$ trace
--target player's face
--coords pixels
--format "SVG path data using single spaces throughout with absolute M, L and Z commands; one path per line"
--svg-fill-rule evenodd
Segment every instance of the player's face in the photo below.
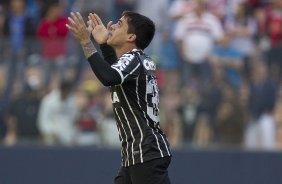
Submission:
M 117 23 L 112 25 L 108 40 L 107 39 L 107 44 L 112 46 L 115 47 L 119 47 L 127 43 L 128 42 L 133 41 L 129 38 L 133 35 L 130 33 L 128 33 L 128 25 L 127 21 L 125 17 L 122 17 Z

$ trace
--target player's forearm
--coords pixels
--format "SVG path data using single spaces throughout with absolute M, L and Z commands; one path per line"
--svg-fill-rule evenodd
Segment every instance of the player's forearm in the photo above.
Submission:
M 107 62 L 111 65 L 117 61 L 117 57 L 115 52 L 113 48 L 105 43 L 106 44 L 101 44 L 100 47 L 101 50 L 104 58 Z
M 97 52 L 88 57 L 88 60 L 92 70 L 100 81 L 104 86 L 111 86 L 116 85 L 121 83 L 121 78 L 117 71 L 111 67 L 109 63 L 108 63 L 102 58 L 98 52 Z
M 88 60 L 92 70 L 100 81 L 104 86 L 110 86 L 118 84 L 122 81 L 121 80 L 120 76 L 117 72 L 117 71 L 112 68 L 111 68 L 110 64 L 105 61 L 100 55 L 97 51 L 97 50 L 91 41 L 87 42 L 81 43 L 82 49 L 83 47 L 84 54 Z
M 94 45 L 91 41 L 90 39 L 89 41 L 82 43 L 81 44 L 84 54 L 87 59 L 92 55 L 97 52 L 97 50 Z

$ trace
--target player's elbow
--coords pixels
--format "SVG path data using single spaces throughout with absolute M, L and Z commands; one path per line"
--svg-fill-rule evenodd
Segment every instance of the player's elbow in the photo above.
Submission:
M 109 80 L 107 81 L 103 81 L 102 84 L 106 87 L 114 86 L 117 85 L 121 84 L 121 82 L 117 80 Z
M 110 81 L 102 81 L 102 84 L 106 87 L 113 86 L 113 83 Z
M 107 87 L 112 86 L 118 85 L 121 84 L 121 79 L 119 75 L 116 75 L 114 74 L 110 76 L 104 76 L 101 78 L 100 79 L 101 83 L 105 86 Z

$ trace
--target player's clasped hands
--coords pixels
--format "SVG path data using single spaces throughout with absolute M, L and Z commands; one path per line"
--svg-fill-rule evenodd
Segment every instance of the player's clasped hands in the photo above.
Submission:
M 92 34 L 93 37 L 98 44 L 103 44 L 107 41 L 112 23 L 112 21 L 109 22 L 106 28 L 98 15 L 94 13 L 90 13 L 88 17 L 87 26 L 86 25 L 80 13 L 78 12 L 74 13 L 72 12 L 70 17 L 68 17 L 69 23 L 70 24 L 66 24 L 67 28 L 73 33 L 75 37 L 81 44 L 86 43 L 90 41 L 90 35 Z
M 111 21 L 107 24 L 107 28 L 105 27 L 100 18 L 97 14 L 93 13 L 95 14 L 90 13 L 88 17 L 88 22 L 87 22 L 90 28 L 91 27 L 93 29 L 92 32 L 91 31 L 93 37 L 98 44 L 101 44 L 106 43 L 107 40 L 109 35 L 111 24 L 112 26 L 112 21 Z

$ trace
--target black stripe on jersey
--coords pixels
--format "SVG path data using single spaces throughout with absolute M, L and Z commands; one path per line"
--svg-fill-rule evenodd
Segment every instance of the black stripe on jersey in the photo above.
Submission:
M 125 164 L 125 166 L 128 166 L 129 164 L 129 155 L 128 151 L 129 145 L 128 141 L 125 141 L 129 138 L 128 137 L 122 122 L 121 123 L 121 119 L 118 112 L 117 111 L 116 107 L 114 110 L 115 110 L 115 115 L 117 116 L 118 120 L 117 122 L 119 134 L 121 138 L 121 140 L 119 140 L 123 143 L 126 142 L 126 148 L 124 151 L 125 145 L 124 147 L 123 144 L 121 149 L 123 154 L 123 161 Z M 121 127 L 123 132 L 124 136 L 122 136 L 122 133 L 120 128 L 118 127 Z M 125 155 L 126 152 L 126 157 Z
M 168 147 L 168 143 L 167 139 L 164 138 L 163 134 L 160 134 L 161 136 L 166 149 L 168 156 L 171 156 L 171 154 Z
M 135 137 L 133 134 L 133 132 L 127 116 L 123 108 L 121 107 L 122 112 L 125 119 L 126 119 L 127 125 L 129 129 L 131 137 L 133 140 L 130 142 L 132 142 L 131 147 L 131 152 L 129 150 L 129 153 L 131 153 L 132 163 L 134 166 L 135 162 L 135 159 L 133 153 L 134 153 L 134 149 Z M 128 160 L 130 158 L 129 154 L 128 156 Z
M 143 151 L 141 146 L 143 139 L 143 134 L 142 130 L 140 126 L 140 124 L 134 113 L 130 104 L 124 91 L 122 86 L 120 86 L 125 99 L 126 99 L 127 104 L 131 112 L 134 117 L 134 119 L 137 125 L 140 132 L 140 136 L 139 149 L 140 158 L 140 162 L 143 163 Z M 132 153 L 132 154 L 134 158 L 134 150 Z

